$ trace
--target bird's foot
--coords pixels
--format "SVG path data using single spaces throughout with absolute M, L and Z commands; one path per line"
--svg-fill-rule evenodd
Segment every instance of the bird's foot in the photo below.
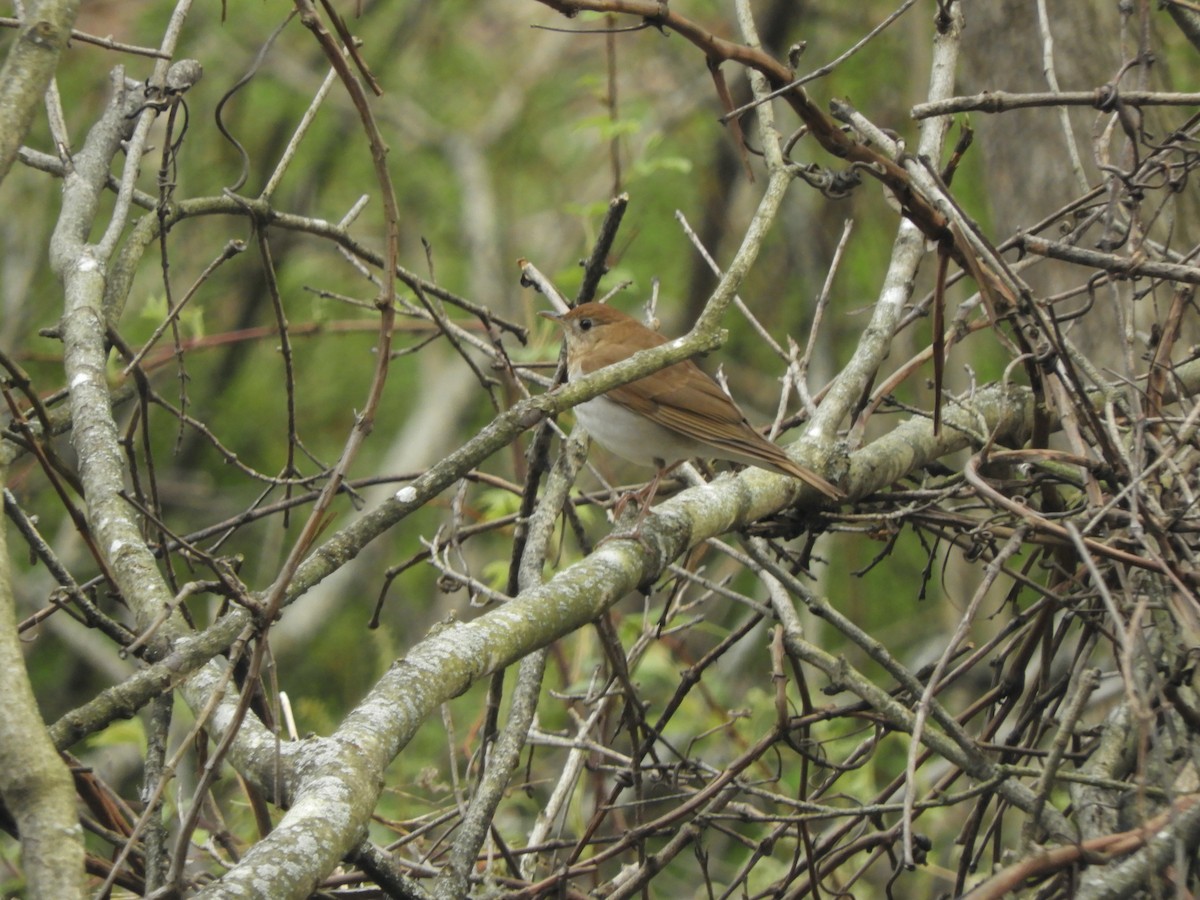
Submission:
M 610 541 L 627 540 L 633 540 L 641 544 L 644 549 L 649 550 L 653 549 L 642 531 L 641 525 L 643 517 L 639 516 L 637 521 L 632 529 L 623 529 L 611 532 L 607 535 L 601 538 L 595 545 L 596 550 Z

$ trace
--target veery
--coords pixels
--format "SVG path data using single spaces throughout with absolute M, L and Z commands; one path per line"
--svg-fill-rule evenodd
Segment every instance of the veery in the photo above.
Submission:
M 685 360 L 577 405 L 574 409 L 578 421 L 601 446 L 628 461 L 657 468 L 649 490 L 653 490 L 664 471 L 682 460 L 698 457 L 726 459 L 798 478 L 832 499 L 842 499 L 844 495 L 826 479 L 790 459 L 783 450 L 753 429 L 737 405 L 710 376 L 690 360 Z M 662 346 L 668 340 L 624 312 L 596 303 L 585 303 L 562 315 L 544 311 L 538 314 L 555 322 L 563 329 L 566 346 L 569 378 L 573 380 L 624 359 L 641 350 Z

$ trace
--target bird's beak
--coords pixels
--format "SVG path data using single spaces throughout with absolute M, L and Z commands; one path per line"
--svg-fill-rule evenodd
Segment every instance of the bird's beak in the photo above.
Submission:
M 552 321 L 557 324 L 561 324 L 562 315 L 551 311 L 541 310 L 537 311 L 537 315 Z

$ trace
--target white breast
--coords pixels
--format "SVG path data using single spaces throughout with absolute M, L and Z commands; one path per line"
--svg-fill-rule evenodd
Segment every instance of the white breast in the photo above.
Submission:
M 607 450 L 631 462 L 641 465 L 656 466 L 656 460 L 669 464 L 679 460 L 704 455 L 704 446 L 645 418 L 602 396 L 576 406 L 574 410 L 578 421 L 595 441 Z

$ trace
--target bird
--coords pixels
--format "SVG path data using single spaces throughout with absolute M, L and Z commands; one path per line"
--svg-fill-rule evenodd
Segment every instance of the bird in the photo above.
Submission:
M 681 461 L 697 457 L 723 459 L 798 478 L 832 500 L 843 500 L 844 494 L 825 478 L 792 460 L 780 447 L 765 438 L 751 426 L 738 406 L 713 379 L 691 360 L 684 360 L 575 406 L 576 419 L 594 440 L 608 451 L 635 464 L 655 466 L 656 472 L 641 501 L 643 516 L 663 475 Z M 590 301 L 561 314 L 540 310 L 539 315 L 560 325 L 566 343 L 568 378 L 572 381 L 645 350 L 666 344 L 669 340 L 619 309 Z

